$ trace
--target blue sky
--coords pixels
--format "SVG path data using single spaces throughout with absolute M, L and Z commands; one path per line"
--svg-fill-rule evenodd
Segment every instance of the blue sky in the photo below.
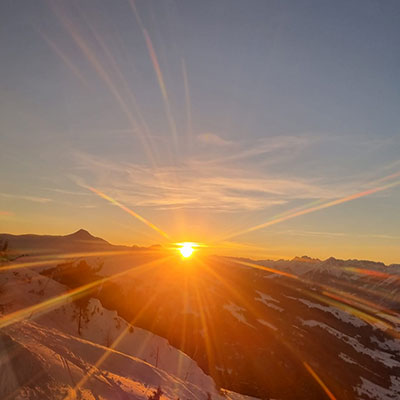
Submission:
M 156 224 L 178 241 L 189 240 L 213 243 L 299 207 L 308 207 L 380 186 L 380 179 L 400 172 L 400 92 L 399 88 L 400 4 L 396 1 L 193 1 L 90 1 L 52 2 L 3 1 L 1 5 L 0 134 L 0 220 L 3 232 L 67 233 L 82 227 L 113 242 L 148 244 L 164 241 L 157 233 L 86 189 L 88 185 L 100 190 Z M 400 261 L 400 187 L 395 187 L 232 238 L 233 246 L 219 251 L 275 258 L 306 254 L 321 257 L 368 258 L 394 262 Z M 396 182 L 396 177 L 383 182 Z

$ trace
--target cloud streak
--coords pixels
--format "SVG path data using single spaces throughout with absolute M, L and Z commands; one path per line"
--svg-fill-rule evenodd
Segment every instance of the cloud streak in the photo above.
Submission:
M 43 203 L 41 204 L 52 202 L 53 200 L 49 198 L 43 197 L 33 196 L 27 195 L 23 195 L 7 193 L 0 193 L 0 196 L 4 198 L 24 200 L 39 203 Z
M 203 144 L 213 146 L 222 146 L 222 147 L 235 145 L 234 144 L 234 142 L 224 139 L 218 135 L 208 132 L 207 133 L 203 133 L 198 135 L 197 138 L 198 141 Z
M 301 176 L 301 172 L 297 170 L 294 160 L 288 169 L 287 156 L 291 158 L 322 139 L 312 135 L 294 136 L 277 136 L 260 139 L 256 142 L 226 140 L 213 133 L 205 133 L 196 137 L 207 146 L 198 146 L 193 154 L 183 154 L 173 163 L 164 161 L 159 167 L 150 168 L 144 164 L 115 160 L 80 152 L 74 154 L 80 179 L 74 179 L 80 186 L 91 185 L 132 207 L 148 207 L 158 210 L 186 209 L 227 212 L 260 211 L 270 207 L 288 204 L 290 212 L 299 212 L 308 207 L 321 207 L 322 203 L 352 195 L 355 189 L 368 191 L 373 183 L 370 178 L 366 179 L 359 175 L 336 179 L 326 177 L 318 177 L 318 172 L 311 177 Z M 276 168 L 282 163 L 286 165 L 281 169 Z M 395 178 L 393 174 L 387 178 Z
M 260 156 L 268 156 L 268 160 L 273 161 L 281 161 L 283 154 L 288 153 L 292 155 L 301 151 L 311 144 L 318 140 L 316 137 L 304 135 L 302 136 L 292 136 L 288 135 L 282 136 L 276 136 L 258 139 L 250 144 L 246 141 L 229 141 L 211 133 L 207 133 L 198 136 L 198 140 L 209 144 L 213 144 L 216 148 L 227 150 L 226 154 L 216 157 L 211 158 L 203 154 L 196 158 L 199 162 L 206 162 L 212 164 L 223 164 L 241 161 L 257 161 Z
M 95 186 L 127 204 L 164 210 L 184 208 L 217 211 L 252 211 L 264 209 L 271 206 L 285 204 L 289 201 L 303 199 L 329 199 L 337 196 L 338 192 L 344 193 L 342 189 L 334 188 L 310 180 L 287 177 L 280 177 L 257 173 L 249 169 L 217 166 L 197 161 L 185 161 L 177 165 L 168 165 L 155 169 L 151 169 L 139 164 L 110 161 L 84 153 L 79 153 L 78 157 L 80 169 L 89 175 L 91 185 Z
M 318 237 L 322 236 L 337 237 L 354 237 L 367 238 L 389 240 L 400 240 L 400 236 L 391 235 L 385 234 L 373 233 L 369 233 L 363 234 L 351 232 L 338 232 L 316 231 L 292 230 L 287 230 L 285 231 L 276 231 L 273 233 L 277 234 L 299 236 L 314 236 Z

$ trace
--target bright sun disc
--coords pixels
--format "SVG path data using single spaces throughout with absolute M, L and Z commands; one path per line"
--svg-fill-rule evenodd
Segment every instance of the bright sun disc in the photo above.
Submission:
M 190 243 L 186 242 L 188 243 L 183 243 L 179 249 L 179 250 L 181 254 L 184 258 L 187 258 L 191 256 L 194 250 L 192 246 L 192 243 Z

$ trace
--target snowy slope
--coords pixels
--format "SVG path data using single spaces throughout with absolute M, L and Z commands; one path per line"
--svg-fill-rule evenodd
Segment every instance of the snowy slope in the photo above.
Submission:
M 26 318 L 3 328 L 0 339 L 1 365 L 9 368 L 0 368 L 1 398 L 20 399 L 18 398 L 61 399 L 68 395 L 72 396 L 74 386 L 90 372 L 91 378 L 84 383 L 77 398 L 86 399 L 146 399 L 159 385 L 164 393 L 163 399 L 207 399 L 208 393 L 215 399 L 232 398 L 240 400 L 248 397 L 236 394 L 231 397 L 219 394 L 213 380 L 202 371 L 195 362 L 182 352 L 172 347 L 167 340 L 142 329 L 132 326 L 118 316 L 116 312 L 104 309 L 98 299 L 91 299 L 82 322 L 81 336 L 78 335 L 78 310 L 75 304 L 68 299 L 62 303 L 33 312 Z M 16 271 L 10 270 L 0 272 L 0 301 L 3 318 L 8 314 L 38 304 L 49 304 L 48 300 L 60 295 L 67 290 L 64 286 L 29 269 Z M 99 366 L 94 365 L 106 354 L 108 355 Z
M 162 370 L 137 358 L 128 355 L 93 343 L 31 321 L 24 321 L 6 329 L 6 334 L 2 336 L 3 349 L 2 354 L 2 362 L 6 358 L 16 360 L 13 354 L 16 350 L 25 351 L 13 365 L 13 370 L 17 376 L 16 380 L 24 388 L 18 389 L 13 381 L 10 381 L 8 391 L 3 386 L 3 391 L 7 391 L 13 398 L 24 398 L 23 393 L 30 389 L 33 393 L 27 398 L 34 398 L 35 390 L 39 393 L 40 398 L 62 399 L 69 394 L 72 398 L 73 388 L 90 374 L 90 378 L 82 387 L 83 398 L 94 399 L 99 396 L 105 399 L 147 399 L 147 395 L 154 389 L 160 386 L 165 394 L 165 399 L 175 398 L 179 396 L 196 399 L 206 399 L 206 394 L 203 389 L 188 382 L 184 382 Z M 30 378 L 37 370 L 38 374 L 40 392 L 35 389 L 37 381 L 31 388 Z M 95 365 L 105 353 L 109 355 L 97 369 Z M 11 341 L 14 346 L 3 345 Z M 17 389 L 16 393 L 12 394 L 12 389 Z M 31 368 L 34 363 L 36 368 Z
M 400 353 L 400 266 L 365 261 L 328 259 L 324 261 L 307 257 L 298 257 L 292 260 L 258 261 L 221 257 L 209 257 L 204 261 L 207 266 L 181 270 L 181 266 L 162 262 L 162 251 L 152 252 L 142 250 L 133 252 L 86 253 L 81 255 L 93 268 L 103 265 L 99 275 L 106 276 L 125 271 L 122 279 L 112 279 L 115 285 L 95 294 L 100 301 L 91 299 L 82 320 L 81 337 L 78 333 L 78 310 L 74 304 L 63 304 L 40 315 L 25 315 L 44 328 L 53 328 L 61 333 L 108 347 L 119 337 L 115 346 L 116 351 L 147 363 L 178 380 L 201 389 L 203 397 L 210 391 L 213 398 L 219 398 L 213 380 L 221 387 L 259 397 L 292 400 L 294 392 L 297 400 L 322 399 L 326 397 L 320 385 L 303 365 L 305 361 L 339 400 L 364 400 L 399 399 Z M 65 287 L 37 272 L 62 263 L 66 254 L 60 254 L 46 266 L 0 274 L 0 312 L 8 313 L 43 301 L 65 291 Z M 110 309 L 115 309 L 124 320 L 101 306 L 100 300 Z M 224 391 L 226 398 L 241 399 L 240 395 Z M 18 381 L 15 376 L 5 376 L 7 382 Z M 146 267 L 156 259 L 158 267 Z M 23 257 L 15 262 L 27 262 L 29 257 Z M 139 379 L 135 385 L 150 384 Z M 80 257 L 74 256 L 73 261 L 79 264 Z M 133 319 L 134 328 L 125 322 Z M 210 337 L 213 349 L 207 348 Z M 54 279 L 65 282 L 54 274 Z M 262 268 L 250 268 L 255 264 Z

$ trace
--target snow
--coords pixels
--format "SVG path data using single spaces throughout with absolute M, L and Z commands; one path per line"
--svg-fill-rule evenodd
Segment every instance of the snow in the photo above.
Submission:
M 268 327 L 273 330 L 276 331 L 279 329 L 277 328 L 272 324 L 262 319 L 258 319 L 257 321 L 261 324 Z
M 388 389 L 374 383 L 363 377 L 361 377 L 362 384 L 354 388 L 358 395 L 362 396 L 364 400 L 367 395 L 369 399 L 384 400 L 394 400 L 399 399 L 400 393 L 400 389 L 398 385 L 398 378 L 391 376 L 392 386 Z
M 88 321 L 83 317 L 81 333 L 82 337 L 96 343 L 108 346 L 121 336 L 121 338 L 116 348 L 122 351 L 154 364 L 158 361 L 158 366 L 172 373 L 178 373 L 178 365 L 181 370 L 180 374 L 185 374 L 189 380 L 193 379 L 196 383 L 208 388 L 212 383 L 212 379 L 203 373 L 197 365 L 193 367 L 193 360 L 169 344 L 167 340 L 142 329 L 136 327 L 130 332 L 130 325 L 117 315 L 116 311 L 110 311 L 103 308 L 99 300 L 91 298 L 85 314 L 89 317 Z M 35 304 L 44 300 L 48 297 L 54 297 L 66 291 L 65 287 L 52 280 L 33 272 L 26 271 L 14 277 L 8 281 L 9 289 L 4 297 L 13 305 L 8 312 Z M 78 311 L 74 304 L 68 299 L 63 305 L 35 318 L 45 326 L 53 326 L 67 333 L 74 335 L 78 335 L 78 323 L 77 319 Z M 45 294 L 39 296 L 38 292 L 45 287 Z M 27 290 L 27 286 L 32 288 Z
M 346 362 L 350 364 L 353 364 L 358 365 L 353 359 L 346 354 L 341 352 L 339 355 L 339 359 L 340 358 Z
M 172 399 L 181 398 L 205 400 L 209 392 L 213 399 L 220 400 L 225 399 L 218 392 L 213 379 L 205 374 L 194 361 L 181 351 L 171 346 L 167 340 L 141 328 L 133 327 L 115 313 L 117 312 L 104 309 L 98 299 L 90 299 L 81 324 L 81 335 L 78 334 L 77 307 L 69 297 L 60 302 L 49 301 L 66 292 L 66 287 L 25 267 L 22 271 L 3 271 L 0 275 L 0 304 L 5 305 L 4 313 L 8 314 L 36 304 L 46 304 L 44 311 L 32 312 L 28 318 L 17 322 L 2 329 L 0 336 L 0 366 L 5 365 L 12 368 L 0 368 L 0 397 L 4 398 L 4 393 L 16 390 L 14 398 L 21 399 L 28 389 L 25 387 L 18 389 L 22 381 L 32 378 L 32 368 L 47 378 L 35 385 L 41 390 L 51 391 L 50 398 L 63 399 L 68 393 L 72 394 L 75 385 L 89 375 L 89 379 L 84 383 L 80 394 L 81 399 L 92 400 L 102 398 L 146 399 L 160 385 L 165 394 L 161 399 Z M 9 343 L 24 357 L 10 361 Z M 241 313 L 242 309 L 232 303 L 229 308 L 244 318 Z M 239 394 L 234 394 L 233 400 L 250 399 Z
M 318 321 L 312 320 L 303 320 L 299 318 L 304 326 L 314 327 L 318 327 L 327 331 L 332 335 L 346 343 L 359 353 L 364 354 L 381 363 L 389 368 L 400 367 L 400 363 L 398 360 L 394 359 L 392 354 L 379 350 L 374 350 L 366 347 L 354 338 L 340 332 L 326 324 Z
M 52 389 L 54 398 L 58 398 L 63 393 L 71 392 L 74 386 L 89 375 L 87 382 L 83 387 L 91 393 L 107 398 L 116 398 L 137 399 L 147 399 L 146 393 L 160 386 L 168 398 L 175 398 L 179 396 L 194 399 L 206 399 L 206 389 L 184 381 L 140 359 L 71 335 L 64 334 L 56 329 L 45 327 L 32 321 L 23 321 L 6 329 L 6 333 L 29 353 L 33 359 L 38 360 L 41 368 L 48 377 L 48 381 L 54 380 L 58 383 L 56 388 Z M 14 369 L 19 371 L 27 369 L 25 356 L 17 365 L 13 364 Z M 107 355 L 99 365 L 98 362 L 106 353 Z M 215 389 L 210 392 L 216 395 Z
M 260 302 L 267 306 L 280 312 L 283 312 L 284 310 L 285 309 L 273 303 L 270 301 L 279 303 L 279 301 L 266 294 L 259 291 L 255 291 L 259 294 L 259 297 L 256 297 L 255 300 Z
M 257 290 L 256 291 L 256 292 L 259 296 L 260 297 L 255 299 L 258 300 L 262 302 L 267 301 L 265 300 L 270 301 L 278 303 L 280 303 L 280 302 L 271 296 L 265 293 L 261 292 Z
M 238 320 L 238 321 L 251 327 L 254 328 L 250 323 L 248 323 L 245 317 L 242 312 L 246 310 L 245 309 L 237 305 L 232 302 L 227 303 L 229 304 L 225 304 L 224 303 L 223 308 L 231 313 L 234 318 Z
M 284 310 L 283 308 L 276 305 L 272 303 L 264 302 L 263 302 L 267 307 L 271 308 L 280 312 L 283 312 Z
M 394 391 L 400 395 L 400 377 L 398 376 L 390 376 L 391 384 L 391 385 L 390 389 Z
M 378 345 L 379 348 L 390 351 L 395 351 L 400 353 L 400 340 L 396 338 L 391 339 L 387 339 L 383 342 L 374 336 L 371 336 L 370 339 L 371 343 L 379 344 Z
M 346 312 L 331 306 L 326 306 L 312 302 L 301 298 L 299 298 L 296 300 L 304 304 L 309 308 L 319 309 L 319 310 L 330 313 L 338 319 L 346 323 L 348 323 L 356 327 L 368 326 L 366 322 Z

